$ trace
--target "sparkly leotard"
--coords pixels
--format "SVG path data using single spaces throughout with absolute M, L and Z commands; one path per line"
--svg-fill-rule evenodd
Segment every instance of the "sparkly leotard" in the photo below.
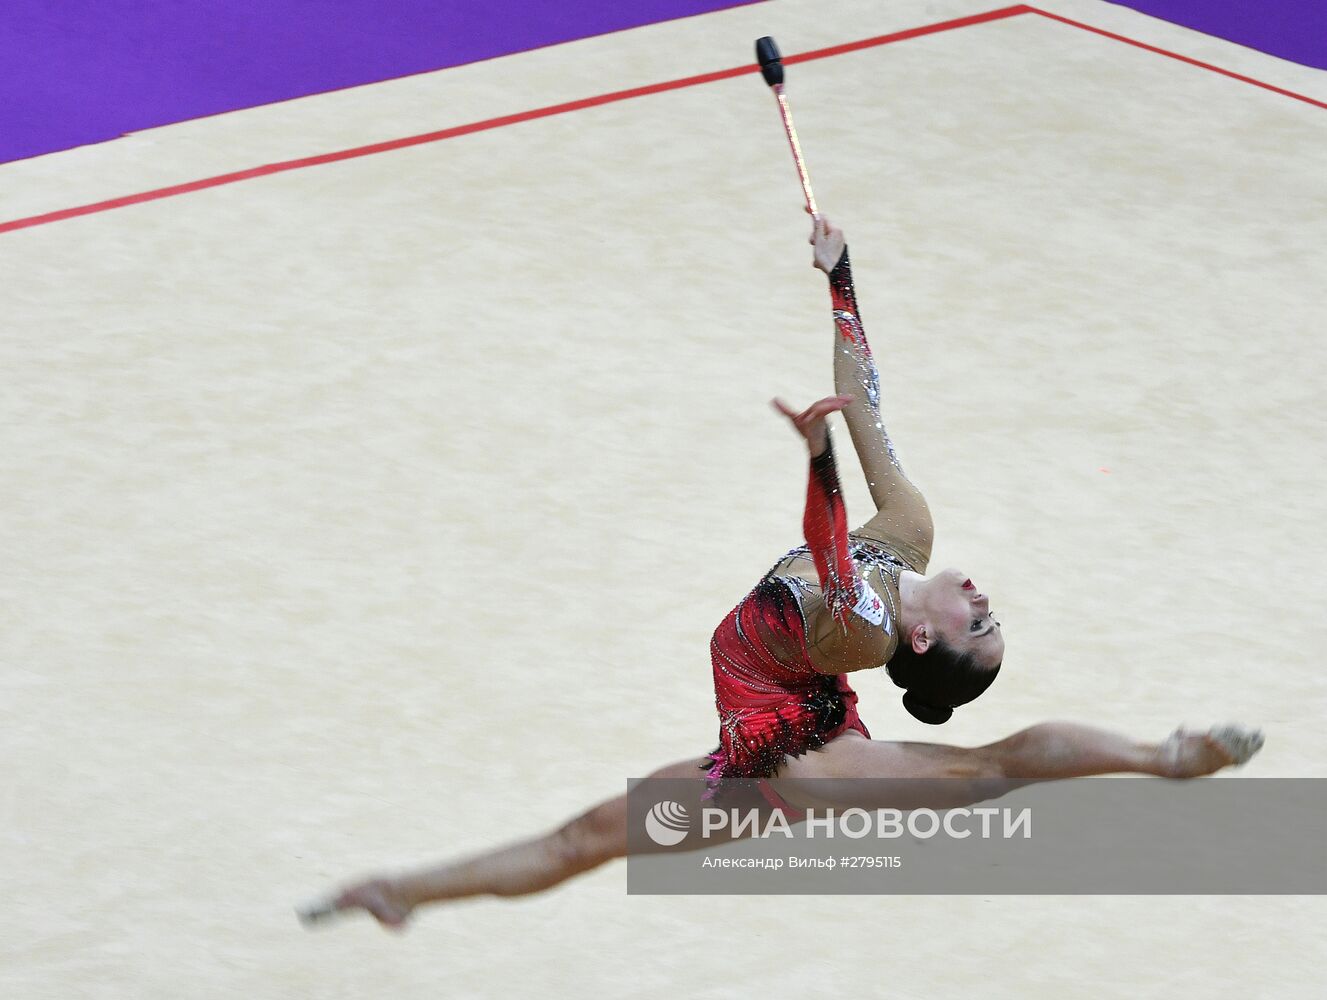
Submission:
M 856 709 L 857 696 L 844 675 L 819 672 L 811 661 L 808 643 L 808 621 L 831 622 L 842 628 L 878 628 L 887 636 L 880 662 L 887 662 L 896 644 L 900 573 L 906 569 L 924 572 L 930 537 L 921 548 L 903 531 L 871 523 L 860 532 L 849 534 L 832 447 L 811 461 L 803 528 L 807 544 L 788 552 L 722 621 L 712 636 L 711 652 L 717 709 L 720 721 L 720 744 L 710 756 L 707 774 L 711 795 L 725 778 L 762 778 L 772 775 L 788 755 L 797 756 L 821 746 L 850 729 L 870 736 Z M 846 252 L 830 278 L 836 328 L 865 360 L 861 378 L 873 411 L 879 412 L 875 372 L 857 313 Z M 897 469 L 897 457 L 878 423 L 889 462 Z M 918 517 L 899 519 L 898 528 L 916 523 Z

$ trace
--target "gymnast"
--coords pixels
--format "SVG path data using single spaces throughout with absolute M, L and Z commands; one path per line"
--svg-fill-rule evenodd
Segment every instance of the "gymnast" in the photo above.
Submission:
M 876 367 L 860 320 L 844 234 L 823 217 L 813 217 L 813 264 L 828 276 L 833 308 L 835 394 L 797 412 L 777 399 L 773 402 L 807 444 L 810 470 L 803 526 L 806 544 L 787 553 L 727 615 L 712 636 L 711 651 L 720 745 L 704 758 L 689 758 L 660 769 L 651 779 L 699 778 L 689 812 L 733 784 L 755 784 L 766 806 L 796 821 L 810 808 L 951 808 L 992 798 L 1027 783 L 1127 772 L 1190 779 L 1244 763 L 1263 745 L 1262 733 L 1229 724 L 1201 732 L 1178 730 L 1161 743 L 1147 743 L 1066 721 L 1038 724 L 990 745 L 972 748 L 870 739 L 846 674 L 884 665 L 912 716 L 927 724 L 940 724 L 991 686 L 1001 668 L 1006 643 L 986 596 L 957 568 L 926 574 L 934 537 L 926 500 L 903 471 L 883 424 Z M 627 796 L 601 803 L 543 836 L 440 866 L 362 880 L 301 911 L 308 923 L 339 912 L 363 909 L 388 928 L 401 928 L 420 905 L 481 895 L 511 897 L 540 892 L 627 853 Z M 859 529 L 849 533 L 826 416 L 841 410 L 878 511 Z

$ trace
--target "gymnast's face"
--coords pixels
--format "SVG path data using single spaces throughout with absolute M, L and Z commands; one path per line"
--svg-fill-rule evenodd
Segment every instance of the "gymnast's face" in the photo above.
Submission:
M 1003 661 L 1005 644 L 1000 626 L 991 615 L 989 600 L 985 594 L 981 593 L 967 576 L 958 569 L 948 568 L 928 579 L 928 616 L 940 639 L 960 654 L 972 652 L 984 666 L 995 667 Z

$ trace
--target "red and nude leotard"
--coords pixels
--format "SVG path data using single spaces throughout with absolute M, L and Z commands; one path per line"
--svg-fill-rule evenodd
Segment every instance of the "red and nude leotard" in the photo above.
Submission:
M 816 566 L 824 599 L 835 619 L 845 619 L 865 595 L 849 551 L 846 519 L 831 448 L 812 461 L 804 523 L 808 544 L 787 554 L 721 622 L 710 641 L 717 709 L 720 717 L 720 745 L 712 754 L 708 775 L 712 787 L 727 777 L 768 777 L 781 765 L 786 754 L 797 755 L 820 746 L 849 728 L 868 734 L 856 711 L 857 696 L 844 676 L 819 673 L 809 660 L 803 602 L 811 585 L 786 571 L 792 561 L 810 558 Z M 801 651 L 795 659 L 774 654 L 770 646 Z M 880 605 L 880 598 L 872 594 L 866 599 Z
M 902 557 L 896 547 L 864 534 L 849 535 L 832 446 L 811 461 L 803 526 L 806 544 L 786 554 L 722 621 L 712 636 L 711 651 L 717 708 L 720 720 L 720 744 L 710 756 L 707 774 L 712 792 L 725 778 L 762 778 L 772 775 L 787 757 L 818 748 L 849 729 L 870 736 L 856 710 L 857 696 L 843 674 L 823 674 L 813 666 L 808 649 L 808 621 L 830 615 L 840 628 L 877 628 L 894 637 L 900 572 L 915 567 L 916 559 Z M 835 320 L 839 333 L 865 349 L 846 254 L 830 278 Z M 868 371 L 860 375 L 874 410 L 878 396 L 874 367 L 866 352 Z

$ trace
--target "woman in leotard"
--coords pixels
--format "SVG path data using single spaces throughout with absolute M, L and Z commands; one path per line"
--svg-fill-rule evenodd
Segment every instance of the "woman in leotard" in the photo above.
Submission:
M 975 699 L 992 683 L 1001 666 L 1005 641 L 985 597 L 962 571 L 948 568 L 925 578 L 933 541 L 933 524 L 924 497 L 903 472 L 881 417 L 878 376 L 856 301 L 849 256 L 842 232 L 820 217 L 813 228 L 814 264 L 828 275 L 835 331 L 834 370 L 837 396 L 819 401 L 799 415 L 777 400 L 775 405 L 807 440 L 811 462 L 803 529 L 807 544 L 788 553 L 720 624 L 711 643 L 721 746 L 711 755 L 710 778 L 772 776 L 788 755 L 797 756 L 851 730 L 869 736 L 856 711 L 856 697 L 844 674 L 885 664 L 894 682 L 905 689 L 903 704 L 919 720 L 936 725 L 947 720 L 955 707 Z M 849 534 L 825 415 L 842 409 L 878 512 L 861 528 Z
M 1263 745 L 1261 733 L 1229 724 L 1200 733 L 1177 731 L 1157 745 L 1073 723 L 1043 723 L 986 746 L 973 748 L 870 740 L 845 674 L 883 665 L 904 692 L 903 705 L 919 720 L 937 725 L 992 684 L 1004 658 L 1004 638 L 985 597 L 964 573 L 950 568 L 925 577 L 934 536 L 927 503 L 900 466 L 881 419 L 877 373 L 857 307 L 843 232 L 818 217 L 811 236 L 815 265 L 829 276 L 835 332 L 834 372 L 837 392 L 800 412 L 774 401 L 808 445 L 810 471 L 803 525 L 806 543 L 783 557 L 721 622 L 711 642 L 720 745 L 703 759 L 690 758 L 654 772 L 652 779 L 692 778 L 703 772 L 688 811 L 723 791 L 727 779 L 755 779 L 767 804 L 796 820 L 805 808 L 948 808 L 977 802 L 1031 782 L 1125 772 L 1189 779 L 1243 763 Z M 542 891 L 627 852 L 627 798 L 622 795 L 594 807 L 545 835 L 464 860 L 354 884 L 301 912 L 306 919 L 362 908 L 387 927 L 401 927 L 421 904 L 481 895 L 516 896 Z M 842 410 L 878 512 L 858 530 L 849 533 L 825 417 Z M 901 779 L 912 783 L 906 793 L 888 782 L 845 782 L 826 779 Z

